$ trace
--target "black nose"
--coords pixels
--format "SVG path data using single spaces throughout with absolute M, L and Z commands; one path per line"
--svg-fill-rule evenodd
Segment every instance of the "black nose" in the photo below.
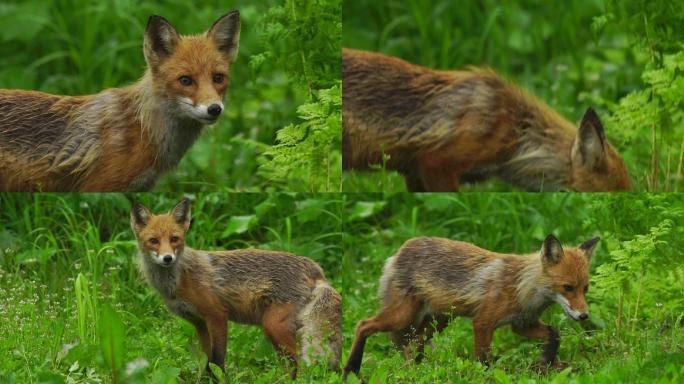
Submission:
M 579 315 L 579 319 L 582 320 L 586 320 L 588 318 L 588 314 L 587 313 L 583 313 Z
M 164 256 L 163 257 L 163 261 L 166 263 L 171 263 L 171 262 L 173 259 L 174 258 L 170 255 L 166 255 Z
M 208 114 L 215 117 L 219 116 L 221 114 L 222 110 L 221 106 L 217 104 L 213 104 L 209 106 L 207 110 Z

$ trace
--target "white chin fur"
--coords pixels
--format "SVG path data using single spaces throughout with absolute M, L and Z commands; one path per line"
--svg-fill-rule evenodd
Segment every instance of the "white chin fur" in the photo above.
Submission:
M 563 309 L 567 316 L 576 321 L 580 319 L 580 317 L 581 313 L 572 309 L 568 301 L 565 297 L 560 294 L 557 294 L 555 300 Z

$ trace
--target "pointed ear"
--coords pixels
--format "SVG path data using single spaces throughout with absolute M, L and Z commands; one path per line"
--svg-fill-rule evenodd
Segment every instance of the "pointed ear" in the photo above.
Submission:
M 131 226 L 134 232 L 136 233 L 146 226 L 152 214 L 150 210 L 140 203 L 135 203 L 131 210 Z
M 145 33 L 144 42 L 144 55 L 148 65 L 152 66 L 157 65 L 164 59 L 171 55 L 176 45 L 180 39 L 179 35 L 172 25 L 165 19 L 160 16 L 154 15 L 149 18 Z
M 595 169 L 603 163 L 605 155 L 605 135 L 603 127 L 596 112 L 592 108 L 588 108 L 583 117 L 576 137 L 573 145 L 572 156 L 573 163 L 579 164 L 590 169 Z
M 581 244 L 578 248 L 583 251 L 587 258 L 591 259 L 594 250 L 597 244 L 600 239 L 601 238 L 597 236 L 597 237 L 591 239 Z
M 185 198 L 179 202 L 173 209 L 171 213 L 176 222 L 184 227 L 186 231 L 189 229 L 191 218 L 191 210 L 190 203 L 189 199 Z
M 560 241 L 556 237 L 552 235 L 548 235 L 544 242 L 542 246 L 541 255 L 543 265 L 551 266 L 555 264 L 563 257 L 564 253 Z
M 209 37 L 213 40 L 218 48 L 230 63 L 234 62 L 238 54 L 240 31 L 240 16 L 238 10 L 232 10 L 227 14 L 218 19 L 209 30 L 207 33 Z

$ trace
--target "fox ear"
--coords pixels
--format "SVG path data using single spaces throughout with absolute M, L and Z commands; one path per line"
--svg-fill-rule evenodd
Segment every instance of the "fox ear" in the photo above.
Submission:
M 597 244 L 600 239 L 601 238 L 597 236 L 581 244 L 579 247 L 584 253 L 588 259 L 591 259 L 594 250 Z
M 177 43 L 180 39 L 179 35 L 172 25 L 165 19 L 161 16 L 153 15 L 148 20 L 144 40 L 144 55 L 148 64 L 153 65 L 159 64 L 161 60 L 171 55 Z
M 149 221 L 152 214 L 150 210 L 140 203 L 135 203 L 131 210 L 131 226 L 135 233 L 136 232 L 145 227 Z
M 184 227 L 186 231 L 189 229 L 191 218 L 191 211 L 190 202 L 188 198 L 184 198 L 172 209 L 171 214 L 176 222 Z
M 605 135 L 602 123 L 601 123 L 597 114 L 592 108 L 588 108 L 583 117 L 576 137 L 573 145 L 572 154 L 573 163 L 579 164 L 584 167 L 590 169 L 594 169 L 598 167 L 603 163 L 605 155 Z
M 208 31 L 208 36 L 213 39 L 218 48 L 230 63 L 234 62 L 237 56 L 239 47 L 240 27 L 240 16 L 238 10 L 231 10 L 230 12 L 217 20 Z
M 561 258 L 564 254 L 560 241 L 556 237 L 552 235 L 548 235 L 543 244 L 541 252 L 542 262 L 545 265 L 553 265 L 557 263 Z

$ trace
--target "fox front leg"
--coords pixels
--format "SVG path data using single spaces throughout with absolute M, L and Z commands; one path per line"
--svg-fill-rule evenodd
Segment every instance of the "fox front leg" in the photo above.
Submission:
M 494 325 L 488 322 L 481 321 L 475 318 L 473 322 L 474 338 L 474 351 L 476 356 L 482 364 L 489 366 L 491 351 L 491 344 L 495 327 Z
M 557 363 L 557 355 L 560 343 L 560 337 L 557 331 L 552 327 L 539 321 L 530 325 L 512 327 L 513 331 L 523 336 L 534 339 L 540 339 L 545 341 L 539 361 L 542 365 L 562 368 L 563 363 Z

